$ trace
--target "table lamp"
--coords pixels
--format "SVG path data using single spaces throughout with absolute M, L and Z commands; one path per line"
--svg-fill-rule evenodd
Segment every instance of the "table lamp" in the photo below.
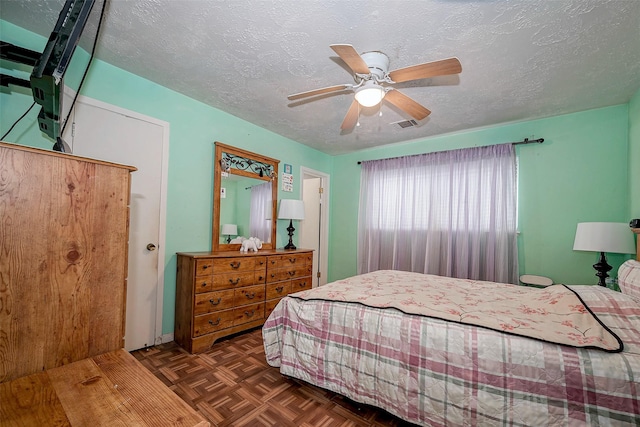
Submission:
M 292 239 L 295 228 L 293 227 L 292 220 L 303 220 L 305 215 L 304 208 L 304 202 L 300 200 L 288 199 L 281 199 L 278 214 L 278 219 L 289 219 L 290 223 L 287 229 L 289 236 L 289 243 L 283 248 L 287 250 L 294 250 L 297 248 L 293 243 Z
M 221 234 L 227 236 L 226 242 L 229 244 L 231 240 L 231 236 L 237 236 L 237 225 L 235 224 L 223 224 L 221 228 Z
M 626 254 L 631 253 L 635 253 L 635 245 L 633 237 L 633 233 L 630 232 L 628 224 L 624 223 L 598 222 L 587 222 L 583 223 L 578 223 L 574 243 L 573 250 L 584 251 L 600 252 L 600 257 L 598 263 L 594 264 L 593 268 L 597 271 L 596 275 L 599 279 L 598 285 L 602 286 L 606 286 L 605 279 L 610 276 L 607 274 L 612 268 L 606 261 L 605 252 Z

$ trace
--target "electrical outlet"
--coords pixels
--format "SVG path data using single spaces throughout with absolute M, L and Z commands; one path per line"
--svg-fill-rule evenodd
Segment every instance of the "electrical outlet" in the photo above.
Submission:
M 221 187 L 220 193 L 220 197 L 222 198 L 226 198 L 226 189 L 227 188 Z

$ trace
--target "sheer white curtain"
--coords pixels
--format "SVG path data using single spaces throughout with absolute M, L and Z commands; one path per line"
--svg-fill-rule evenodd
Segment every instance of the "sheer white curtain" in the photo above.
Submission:
M 259 238 L 262 242 L 267 242 L 270 240 L 271 232 L 271 209 L 272 191 L 271 182 L 266 182 L 262 184 L 251 186 L 250 231 L 250 236 Z
M 362 162 L 358 234 L 358 274 L 383 269 L 393 269 L 454 277 L 512 283 L 517 283 L 518 278 L 516 222 L 517 218 L 517 174 L 514 148 L 510 143 L 490 146 L 440 152 L 382 160 Z

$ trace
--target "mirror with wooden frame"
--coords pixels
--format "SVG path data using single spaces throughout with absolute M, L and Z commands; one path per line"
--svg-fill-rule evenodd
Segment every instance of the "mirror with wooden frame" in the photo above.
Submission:
M 276 217 L 278 182 L 278 160 L 224 144 L 215 141 L 214 190 L 212 248 L 214 252 L 240 250 L 242 238 L 258 237 L 262 242 L 262 249 L 274 249 L 276 244 Z

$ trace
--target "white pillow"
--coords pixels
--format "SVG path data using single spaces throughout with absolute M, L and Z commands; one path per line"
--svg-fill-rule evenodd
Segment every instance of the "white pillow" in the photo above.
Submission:
M 618 284 L 622 293 L 631 297 L 640 302 L 640 261 L 630 259 L 621 265 L 618 271 Z

